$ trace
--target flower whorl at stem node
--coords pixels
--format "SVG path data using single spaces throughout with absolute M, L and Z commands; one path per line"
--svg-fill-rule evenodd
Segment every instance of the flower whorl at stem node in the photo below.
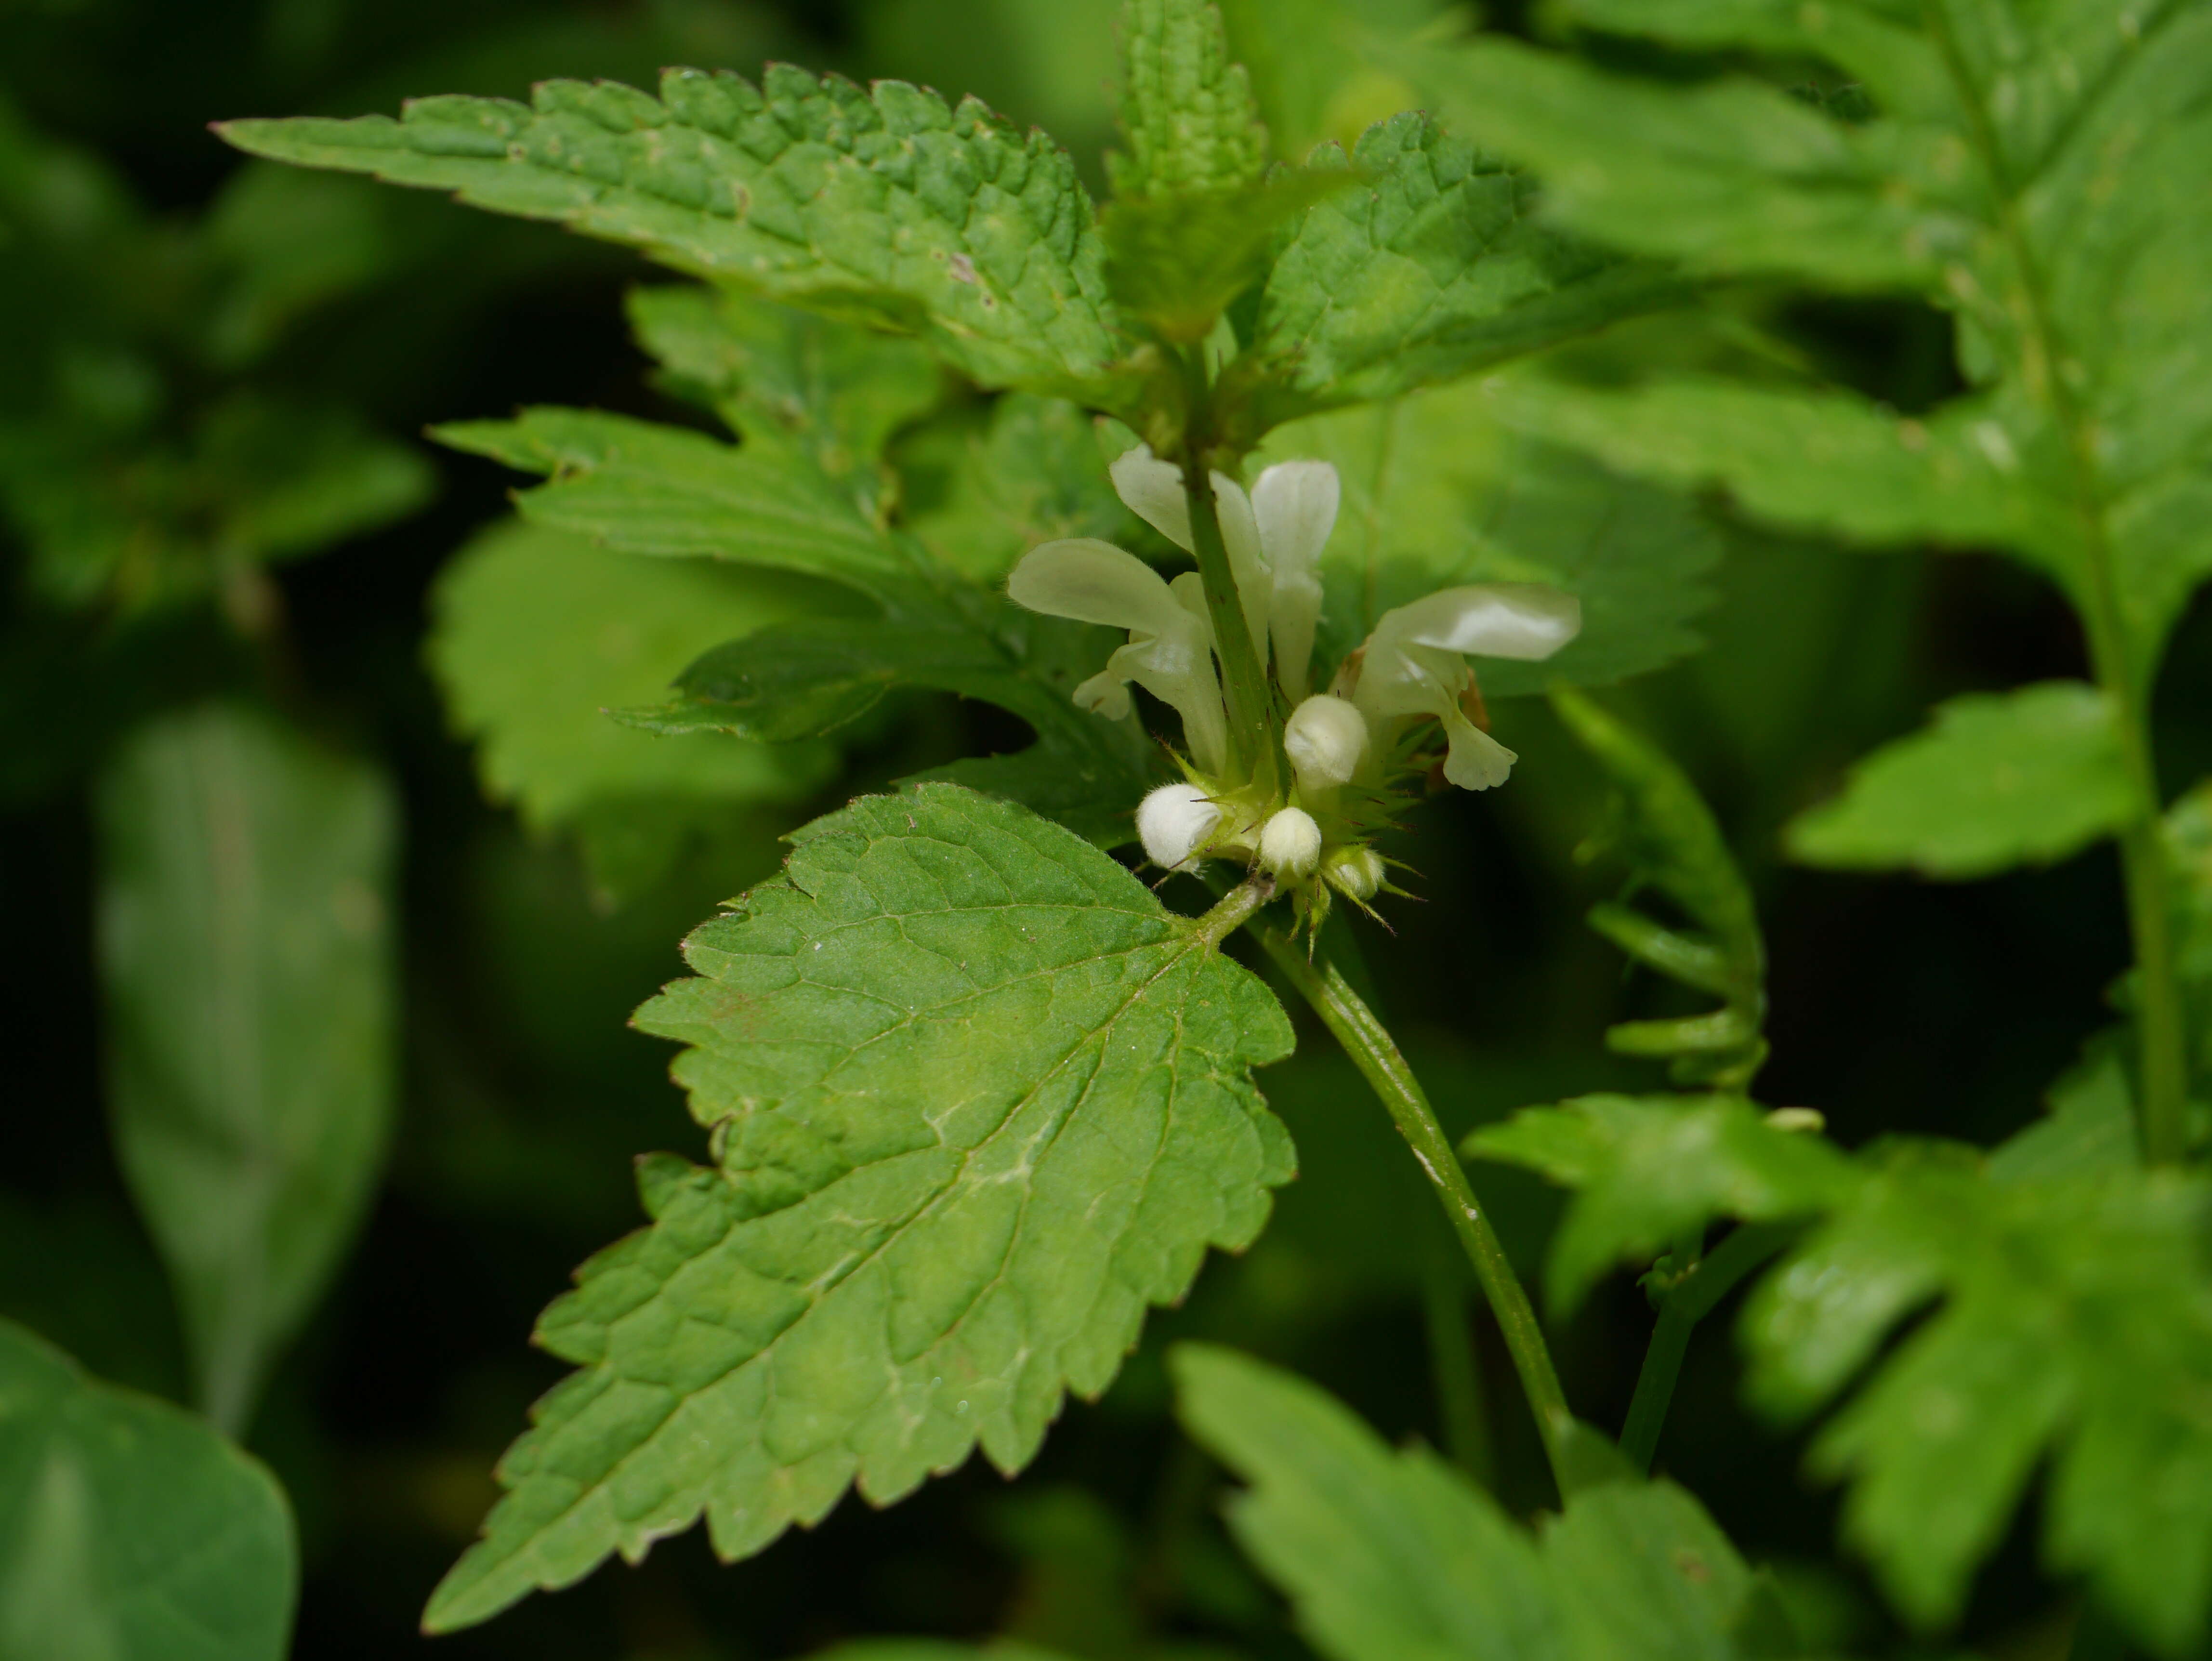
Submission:
M 1490 735 L 1468 656 L 1547 660 L 1580 630 L 1579 603 L 1561 591 L 1538 584 L 1468 585 L 1443 590 L 1383 612 L 1364 642 L 1342 660 L 1326 691 L 1310 693 L 1312 656 L 1323 602 L 1320 559 L 1338 516 L 1341 490 L 1334 466 L 1318 460 L 1283 461 L 1261 471 L 1248 493 L 1230 474 L 1210 470 L 1205 489 L 1190 491 L 1182 467 L 1139 445 L 1112 462 L 1109 476 L 1125 506 L 1186 552 L 1194 551 L 1193 502 L 1211 499 L 1221 546 L 1205 538 L 1206 575 L 1187 570 L 1170 581 L 1137 556 L 1095 538 L 1047 542 L 1027 553 L 1008 577 L 1008 597 L 1027 609 L 1127 631 L 1102 671 L 1073 689 L 1074 702 L 1111 720 L 1133 716 L 1129 684 L 1142 685 L 1182 716 L 1184 782 L 1154 789 L 1138 809 L 1136 827 L 1148 860 L 1171 872 L 1209 857 L 1250 863 L 1289 891 L 1304 922 L 1317 928 L 1337 895 L 1362 906 L 1387 888 L 1386 861 L 1369 843 L 1438 765 L 1449 782 L 1474 791 L 1504 783 L 1517 757 Z M 1241 724 L 1233 733 L 1224 679 L 1256 672 L 1260 684 L 1231 684 Z M 1288 703 L 1291 712 L 1275 732 L 1267 712 Z M 1276 757 L 1287 758 L 1295 781 L 1285 788 Z M 1235 631 L 1249 631 L 1250 656 Z

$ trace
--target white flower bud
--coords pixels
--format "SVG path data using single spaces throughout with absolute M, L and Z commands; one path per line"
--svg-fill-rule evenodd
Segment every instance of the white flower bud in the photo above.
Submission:
M 1137 812 L 1138 834 L 1148 859 L 1157 865 L 1171 870 L 1183 866 L 1222 818 L 1220 807 L 1194 783 L 1180 782 L 1158 787 L 1146 796 Z
M 1322 830 L 1311 815 L 1301 808 L 1291 806 L 1277 811 L 1267 822 L 1261 830 L 1259 847 L 1260 861 L 1266 869 L 1287 880 L 1297 880 L 1310 875 L 1317 867 L 1322 846 Z
M 1325 873 L 1328 881 L 1342 891 L 1362 903 L 1370 898 L 1382 888 L 1387 873 L 1382 857 L 1370 847 L 1360 845 L 1343 847 L 1330 856 Z
M 1285 728 L 1284 746 L 1303 789 L 1312 791 L 1343 785 L 1353 776 L 1369 745 L 1365 718 L 1353 703 L 1325 693 L 1305 697 L 1292 712 Z

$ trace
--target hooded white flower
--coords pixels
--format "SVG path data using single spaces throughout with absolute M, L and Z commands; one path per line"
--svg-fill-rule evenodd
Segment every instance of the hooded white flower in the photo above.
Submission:
M 1165 869 L 1173 870 L 1182 867 L 1222 819 L 1222 808 L 1200 788 L 1187 782 L 1163 785 L 1151 791 L 1139 805 L 1136 818 L 1139 840 L 1150 861 Z
M 1284 732 L 1284 747 L 1302 789 L 1321 792 L 1346 783 L 1354 776 L 1368 751 L 1367 721 L 1356 704 L 1328 694 L 1317 694 L 1303 700 L 1288 717 Z
M 1211 652 L 1212 634 L 1206 620 L 1202 593 L 1194 582 L 1173 587 L 1138 557 L 1103 540 L 1075 538 L 1043 544 L 1025 556 L 1009 577 L 1008 592 L 1016 603 L 1039 612 L 1128 630 L 1128 643 L 1114 653 L 1103 670 L 1074 689 L 1073 702 L 1109 719 L 1124 719 L 1131 711 L 1127 684 L 1133 680 L 1176 709 L 1184 720 L 1186 740 L 1196 765 L 1208 773 L 1218 773 L 1227 764 L 1227 722 Z
M 1260 473 L 1249 496 L 1239 484 L 1218 472 L 1210 475 L 1219 521 L 1249 628 L 1263 668 L 1273 653 L 1284 689 L 1294 701 L 1305 696 L 1322 597 L 1317 563 L 1339 513 L 1341 488 L 1333 464 L 1301 459 L 1272 465 Z M 1109 469 L 1117 492 L 1133 512 L 1186 551 L 1194 551 L 1188 501 L 1180 469 L 1142 446 L 1124 453 Z
M 1431 715 L 1442 721 L 1449 743 L 1444 776 L 1459 788 L 1479 791 L 1504 782 L 1517 756 L 1474 725 L 1462 707 L 1462 696 L 1474 679 L 1466 654 L 1524 660 L 1547 660 L 1579 633 L 1580 605 L 1574 598 L 1542 584 L 1503 584 L 1448 588 L 1383 614 L 1364 647 L 1352 698 L 1371 727 L 1381 733 L 1395 718 Z

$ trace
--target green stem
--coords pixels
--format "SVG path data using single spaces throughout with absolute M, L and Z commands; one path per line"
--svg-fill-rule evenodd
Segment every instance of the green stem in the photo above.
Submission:
M 1649 1473 L 1695 1321 L 1670 1300 L 1662 1305 L 1638 1378 L 1637 1387 L 1620 1434 L 1620 1451 L 1638 1474 Z
M 1463 1284 L 1439 1244 L 1423 1267 L 1423 1311 L 1445 1449 L 1455 1463 L 1486 1487 L 1494 1483 L 1494 1459 L 1483 1379 L 1468 1314 Z
M 1377 1094 L 1416 1157 L 1470 1262 L 1498 1322 L 1534 1414 L 1555 1479 L 1566 1494 L 1565 1445 L 1573 1422 L 1536 1314 L 1425 1093 L 1389 1034 L 1332 964 L 1317 969 L 1291 940 L 1274 930 L 1262 930 L 1259 937 L 1279 969 L 1313 1007 Z
M 1260 875 L 1237 885 L 1197 921 L 1198 936 L 1208 948 L 1217 946 L 1253 916 L 1264 905 L 1275 896 L 1273 880 Z
M 1234 573 L 1219 526 L 1206 445 L 1196 436 L 1204 431 L 1210 397 L 1201 360 L 1195 350 L 1186 358 L 1193 438 L 1186 444 L 1181 463 L 1193 542 L 1220 663 L 1232 752 L 1264 789 L 1272 790 L 1276 778 L 1275 743 L 1265 676 L 1245 617 Z
M 1620 1438 L 1620 1451 L 1640 1474 L 1650 1470 L 1693 1327 L 1743 1278 L 1780 1250 L 1796 1232 L 1791 1226 L 1754 1224 L 1740 1226 L 1665 1293 Z
M 2178 1162 L 2186 1152 L 2187 1036 L 2173 932 L 2174 904 L 2163 839 L 2163 806 L 2148 727 L 2148 667 L 2133 663 L 2106 520 L 2106 495 L 2089 422 L 2066 374 L 2062 339 L 2052 313 L 2038 256 L 2020 216 L 2017 191 L 1943 7 L 1929 6 L 1929 17 L 1998 204 L 2001 232 L 2020 273 L 2027 340 L 2022 368 L 2031 391 L 2041 392 L 2065 441 L 2087 581 L 2080 598 L 2094 675 L 2112 703 L 2134 808 L 2118 838 L 2137 974 L 2137 1024 L 2140 1055 L 2140 1126 L 2145 1157 L 2152 1163 Z

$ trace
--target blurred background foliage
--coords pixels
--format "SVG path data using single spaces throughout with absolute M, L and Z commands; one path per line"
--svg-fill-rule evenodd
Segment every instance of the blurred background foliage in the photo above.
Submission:
M 520 569 L 500 469 L 423 443 L 424 426 L 549 402 L 690 420 L 624 326 L 635 262 L 615 249 L 356 180 L 245 162 L 204 131 L 218 117 L 379 109 L 434 90 L 515 95 L 555 75 L 647 81 L 661 64 L 795 62 L 970 92 L 1062 137 L 1095 183 L 1109 133 L 1112 0 L 0 0 L 0 881 L 9 1153 L 0 1173 L 0 1308 L 107 1380 L 214 1409 L 283 1478 L 301 1530 L 301 1657 L 411 1653 L 421 1601 L 489 1503 L 493 1459 L 557 1366 L 524 1347 L 532 1317 L 582 1256 L 636 1221 L 630 1158 L 693 1140 L 661 1046 L 626 1029 L 628 1012 L 678 969 L 677 939 L 778 861 L 780 832 L 885 779 L 1007 741 L 1006 716 L 916 696 L 827 749 L 665 763 L 664 741 L 599 722 L 599 704 L 637 703 L 769 590 L 673 564 L 623 587 L 622 628 L 577 643 L 534 612 L 589 611 L 605 557 L 579 544 Z M 776 1658 L 875 1633 L 1013 1634 L 1082 1658 L 1291 1652 L 1273 1601 L 1214 1521 L 1219 1476 L 1169 1422 L 1164 1346 L 1204 1335 L 1290 1363 L 1342 1394 L 1388 1433 L 1437 1442 L 1525 1509 L 1545 1497 L 1540 1458 L 1497 1341 L 1387 1124 L 1323 1037 L 1262 1080 L 1297 1140 L 1304 1174 L 1246 1257 L 1214 1262 L 1097 1407 L 1075 1406 L 1018 1489 L 972 1468 L 881 1515 L 854 1502 L 762 1559 L 720 1569 L 696 1535 L 441 1645 L 453 1657 Z M 1715 540 L 1710 592 L 1657 595 L 1705 649 L 1602 696 L 1690 768 L 1753 878 L 1772 953 L 1768 1098 L 1819 1108 L 1845 1143 L 1899 1129 L 1994 1141 L 2022 1125 L 2090 1034 L 2126 952 L 2112 852 L 1970 887 L 1802 873 L 1781 861 L 1778 827 L 1942 697 L 2081 672 L 2082 642 L 2057 599 L 1997 559 L 1861 556 L 1753 532 L 1718 503 L 1656 498 L 1627 509 Z M 1455 1133 L 1531 1102 L 1657 1080 L 1658 1068 L 1606 1054 L 1607 1025 L 1686 1009 L 1582 925 L 1619 876 L 1574 855 L 1601 820 L 1604 782 L 1543 704 L 1519 699 L 1500 716 L 1524 763 L 1508 791 L 1440 798 L 1412 827 L 1420 894 L 1362 937 L 1372 983 Z M 186 1024 L 303 1041 L 271 986 L 302 961 L 341 965 L 350 1041 L 396 1058 L 327 1147 L 288 1143 L 282 1066 L 245 1107 L 218 1052 L 204 1079 L 158 1082 L 210 1114 L 205 1146 L 322 1173 L 310 1214 L 243 1217 L 219 1240 L 173 1158 L 135 1153 L 130 1023 L 180 995 Z M 1701 1330 L 1659 1460 L 1697 1489 L 1749 1557 L 1781 1562 L 1842 1645 L 1891 1641 L 1851 1570 L 1827 1567 L 1833 1503 L 1736 1403 L 1727 1323 Z M 1363 45 L 1437 22 L 1425 0 L 1224 0 L 1286 156 L 1410 102 Z M 135 892 L 178 850 L 131 834 L 164 793 L 287 850 L 261 904 L 309 905 L 329 926 L 256 970 L 191 963 Z M 1791 304 L 1753 293 L 1731 303 L 1799 363 L 1911 412 L 1956 388 L 1946 319 L 1906 303 Z M 1650 1322 L 1642 1294 L 1617 1281 L 1559 1339 L 1570 1399 L 1595 1423 L 1619 1423 Z M 2169 658 L 2159 708 L 2172 785 L 2212 767 L 2212 615 L 2201 599 Z M 1730 350 L 1730 320 L 1668 316 L 1559 352 L 1558 368 L 1599 382 Z M 1984 1576 L 1965 1639 L 2007 1653 L 2040 1646 L 2031 1553 L 2016 1539 Z M 486 624 L 544 639 L 546 679 L 575 706 L 546 731 L 503 720 Z M 1515 1256 L 1533 1276 L 1558 1204 L 1532 1177 L 1481 1169 Z M 328 1265 L 328 1285 L 243 1291 L 261 1261 Z M 530 746 L 590 757 L 547 785 Z M 208 1376 L 212 1332 L 240 1347 L 228 1383 Z M 927 445 L 901 457 L 910 483 L 931 477 Z M 1541 28 L 1509 4 L 1494 27 Z

